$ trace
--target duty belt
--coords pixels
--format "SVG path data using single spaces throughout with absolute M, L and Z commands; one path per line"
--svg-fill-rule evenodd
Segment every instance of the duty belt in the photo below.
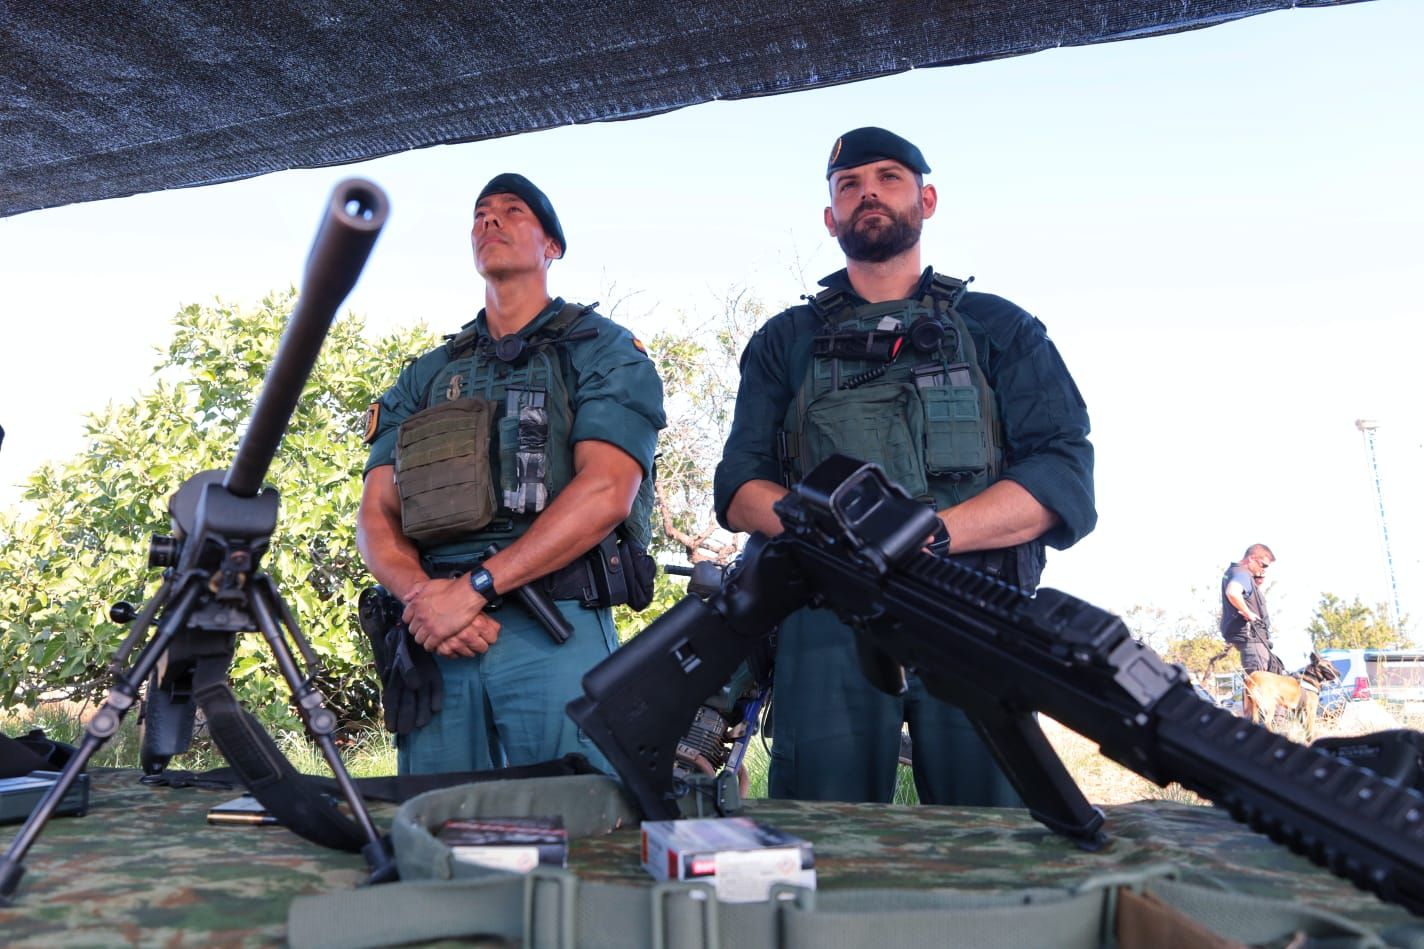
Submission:
M 587 561 L 589 555 L 585 554 L 566 566 L 534 581 L 536 586 L 554 600 L 577 600 L 581 606 L 592 608 L 598 606 L 598 595 Z M 441 579 L 458 577 L 479 568 L 485 558 L 481 557 L 473 560 L 454 563 L 438 563 L 422 558 L 422 565 L 431 577 Z

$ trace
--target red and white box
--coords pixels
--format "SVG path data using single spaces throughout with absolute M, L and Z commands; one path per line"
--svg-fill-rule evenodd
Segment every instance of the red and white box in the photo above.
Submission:
M 742 817 L 643 822 L 641 852 L 643 867 L 656 879 L 712 883 L 718 899 L 724 902 L 751 902 L 769 899 L 772 885 L 787 884 L 814 890 L 816 879 L 812 844 L 770 826 Z
M 527 873 L 537 866 L 567 867 L 567 834 L 561 817 L 457 818 L 446 821 L 436 835 L 437 839 L 449 846 L 456 860 L 496 869 Z

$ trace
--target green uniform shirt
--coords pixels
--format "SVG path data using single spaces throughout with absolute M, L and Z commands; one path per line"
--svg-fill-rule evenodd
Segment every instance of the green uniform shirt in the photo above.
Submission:
M 637 461 L 646 476 L 652 473 L 658 431 L 666 426 L 661 380 L 640 342 L 626 329 L 596 313 L 589 313 L 576 322 L 575 333 L 595 327 L 597 335 L 560 344 L 568 371 L 567 382 L 574 416 L 569 441 L 571 447 L 581 440 L 596 440 L 612 443 Z M 402 422 L 425 407 L 432 380 L 452 358 L 448 343 L 422 356 L 408 365 L 381 398 L 365 472 L 382 465 L 393 465 L 398 429 Z M 442 562 L 454 562 L 484 549 L 478 538 L 422 549 L 422 553 Z M 562 310 L 565 301 L 558 298 L 518 333 L 528 339 Z M 482 337 L 489 337 L 483 310 L 471 324 Z
M 999 477 L 1019 483 L 1040 503 L 1056 513 L 1062 521 L 1042 537 L 1045 544 L 1065 549 L 1090 532 L 1096 523 L 1093 482 L 1093 449 L 1088 440 L 1089 422 L 1085 403 L 1042 323 L 1010 301 L 990 294 L 965 293 L 957 307 L 976 346 L 979 364 L 994 392 L 1003 429 L 1005 457 Z M 725 527 L 728 507 L 737 490 L 749 480 L 783 481 L 776 438 L 812 358 L 812 339 L 821 322 L 810 306 L 800 305 L 779 313 L 758 330 L 744 351 L 734 419 L 714 481 L 716 514 Z M 822 280 L 820 285 L 849 292 L 857 304 L 864 302 L 854 293 L 845 269 Z M 927 267 L 913 298 L 926 295 L 932 273 Z

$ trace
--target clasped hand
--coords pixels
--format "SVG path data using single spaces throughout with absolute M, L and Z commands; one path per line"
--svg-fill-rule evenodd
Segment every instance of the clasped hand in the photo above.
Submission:
M 407 593 L 402 618 L 416 643 L 428 651 L 446 657 L 470 657 L 485 653 L 497 638 L 501 624 L 483 611 L 488 602 L 471 588 L 464 576 L 451 579 L 432 579 L 419 584 Z

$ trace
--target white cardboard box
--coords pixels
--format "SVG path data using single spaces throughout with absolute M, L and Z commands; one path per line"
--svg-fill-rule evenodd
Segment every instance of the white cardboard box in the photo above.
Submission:
M 655 879 L 708 882 L 714 886 L 718 899 L 725 902 L 748 902 L 768 899 L 773 884 L 785 884 L 815 889 L 814 855 L 811 843 L 745 817 L 646 822 L 642 824 L 642 864 Z
M 456 860 L 488 867 L 526 873 L 540 865 L 562 867 L 567 866 L 567 835 L 561 817 L 451 819 L 446 822 L 435 836 L 450 848 Z

